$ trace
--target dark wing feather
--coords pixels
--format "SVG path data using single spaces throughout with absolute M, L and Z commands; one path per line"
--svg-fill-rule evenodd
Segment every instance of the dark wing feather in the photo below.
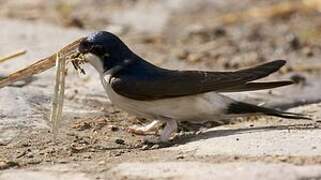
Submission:
M 285 86 L 293 84 L 293 81 L 275 81 L 271 82 L 250 82 L 240 85 L 237 86 L 219 90 L 219 92 L 235 92 L 248 91 L 261 90 L 266 89 L 270 89 Z
M 254 89 L 255 85 L 247 82 L 256 80 L 265 77 L 281 68 L 287 61 L 281 60 L 276 60 L 255 67 L 233 72 L 216 72 L 194 71 L 176 71 L 160 69 L 142 68 L 138 68 L 132 67 L 132 73 L 128 72 L 112 78 L 111 82 L 111 86 L 115 92 L 126 97 L 138 100 L 152 100 L 191 95 L 212 91 L 237 91 L 237 86 L 246 91 L 248 85 L 249 89 Z
M 278 110 L 250 104 L 241 102 L 235 102 L 231 104 L 230 104 L 227 109 L 227 114 L 242 114 L 257 113 L 262 114 L 279 117 L 291 119 L 302 119 L 311 120 L 311 118 L 307 117 L 302 114 L 289 112 L 280 111 Z

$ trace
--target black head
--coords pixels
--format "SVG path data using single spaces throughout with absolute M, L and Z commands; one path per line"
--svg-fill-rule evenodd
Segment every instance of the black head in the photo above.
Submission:
M 122 64 L 124 60 L 125 61 L 131 58 L 133 54 L 129 48 L 115 35 L 109 32 L 104 31 L 100 31 L 91 34 L 81 42 L 80 43 L 79 48 L 79 52 L 83 54 L 90 54 L 94 55 L 99 58 L 103 67 L 104 71 L 107 71 L 117 65 Z M 89 61 L 91 64 L 90 60 Z

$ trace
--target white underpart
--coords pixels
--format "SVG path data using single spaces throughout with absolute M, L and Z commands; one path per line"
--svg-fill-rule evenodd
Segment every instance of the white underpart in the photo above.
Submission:
M 139 117 L 150 119 L 154 119 L 158 120 L 165 121 L 167 124 L 164 130 L 161 135 L 161 140 L 164 141 L 176 130 L 176 121 L 191 121 L 195 122 L 214 121 L 218 121 L 224 116 L 224 112 L 228 104 L 234 101 L 228 97 L 214 92 L 210 92 L 201 94 L 156 100 L 148 101 L 134 100 L 118 94 L 112 89 L 109 83 L 112 81 L 109 74 L 104 74 L 102 64 L 98 57 L 94 55 L 88 55 L 87 57 L 90 64 L 92 64 L 100 74 L 101 81 L 106 91 L 108 96 L 113 104 L 126 111 Z
M 88 60 L 91 65 L 97 70 L 99 74 L 102 74 L 104 72 L 103 65 L 101 61 L 96 55 L 90 53 L 86 53 L 88 54 L 85 54 L 85 59 Z

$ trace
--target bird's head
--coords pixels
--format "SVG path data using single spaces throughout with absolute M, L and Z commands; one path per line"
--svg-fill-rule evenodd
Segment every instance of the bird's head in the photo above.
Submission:
M 91 34 L 86 38 L 80 42 L 79 48 L 79 52 L 84 55 L 87 61 L 92 65 L 93 65 L 98 72 L 103 73 L 107 72 L 111 70 L 116 67 L 120 66 L 124 63 L 130 59 L 133 53 L 129 49 L 117 36 L 111 33 L 104 31 L 100 31 Z

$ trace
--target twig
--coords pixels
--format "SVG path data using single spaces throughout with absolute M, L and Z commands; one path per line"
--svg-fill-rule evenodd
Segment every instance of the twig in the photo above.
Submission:
M 2 57 L 0 57 L 0 63 L 2 63 L 10 59 L 15 58 L 22 55 L 26 54 L 27 51 L 25 50 L 20 50 L 12 54 Z
M 57 53 L 56 58 L 56 81 L 53 98 L 52 101 L 52 108 L 50 118 L 50 120 L 52 124 L 52 129 L 54 136 L 54 140 L 55 142 L 57 137 L 59 125 L 62 118 L 62 110 L 64 97 L 65 79 L 65 57 L 60 57 L 60 53 Z
M 26 78 L 31 76 L 35 74 L 38 74 L 47 70 L 55 65 L 56 55 L 57 54 L 55 54 L 43 59 L 42 59 L 31 65 L 21 70 L 11 74 L 8 76 L 0 80 L 0 88 L 2 88 L 11 84 L 15 82 Z M 59 51 L 62 56 L 66 57 L 71 55 L 75 53 L 75 52 L 78 47 L 79 43 L 83 38 L 81 38 L 77 40 L 70 44 L 69 44 Z

